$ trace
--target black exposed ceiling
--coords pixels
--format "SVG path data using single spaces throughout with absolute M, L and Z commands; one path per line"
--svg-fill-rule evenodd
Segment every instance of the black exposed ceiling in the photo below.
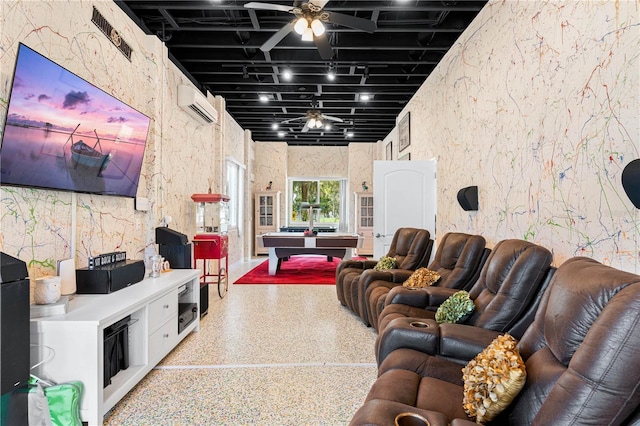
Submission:
M 187 1 L 166 0 L 162 1 L 116 0 L 117 4 L 147 33 L 155 35 L 165 42 L 171 58 L 192 80 L 200 89 L 225 98 L 228 111 L 243 128 L 251 130 L 253 139 L 258 142 L 285 141 L 290 145 L 344 146 L 354 142 L 375 142 L 383 139 L 393 128 L 398 114 L 464 30 L 484 6 L 487 1 L 442 1 L 392 0 L 378 1 L 332 0 L 327 3 L 323 10 L 375 21 L 377 29 L 371 33 L 333 24 L 325 24 L 327 36 L 334 53 L 332 60 L 323 59 L 313 42 L 303 42 L 297 33 L 291 32 L 267 53 L 259 49 L 269 38 L 296 17 L 284 11 L 257 10 L 244 7 L 248 1 L 217 0 Z M 272 129 L 273 124 L 304 116 L 308 110 L 318 110 L 323 114 L 339 118 L 344 122 L 331 122 L 332 129 L 315 129 L 302 133 L 305 120 L 294 120 L 280 125 L 279 130 Z M 285 6 L 299 6 L 307 1 L 281 0 L 260 2 Z M 331 67 L 336 71 L 335 81 L 329 81 L 326 74 Z M 286 81 L 283 74 L 287 68 L 292 72 L 292 80 Z M 259 100 L 260 93 L 270 98 L 266 103 Z M 363 93 L 373 97 L 368 101 L 361 100 Z M 278 131 L 286 132 L 284 137 L 278 137 Z

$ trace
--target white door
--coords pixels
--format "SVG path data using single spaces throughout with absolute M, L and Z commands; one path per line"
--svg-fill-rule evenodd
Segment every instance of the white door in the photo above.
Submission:
M 378 259 L 387 253 L 396 230 L 402 227 L 414 227 L 428 230 L 435 239 L 436 195 L 436 163 L 434 159 L 429 161 L 374 161 L 373 193 L 374 197 L 374 258 Z

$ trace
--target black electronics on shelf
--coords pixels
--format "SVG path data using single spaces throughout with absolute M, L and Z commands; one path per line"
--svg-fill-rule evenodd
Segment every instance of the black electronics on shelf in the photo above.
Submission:
M 145 273 L 145 268 L 143 260 L 124 260 L 104 265 L 76 269 L 76 278 L 77 294 L 106 294 L 114 292 L 135 284 L 143 280 Z
M 155 231 L 156 233 L 156 242 L 159 246 L 159 254 L 165 258 L 169 263 L 172 269 L 192 269 L 191 246 L 186 235 L 176 231 L 167 227 L 157 227 Z
M 25 262 L 0 252 L 0 284 L 1 292 L 0 296 L 1 306 L 0 314 L 1 320 L 0 325 L 1 331 L 0 336 L 1 342 L 0 368 L 1 396 L 0 425 L 28 424 L 28 407 L 26 387 L 30 374 L 30 310 L 29 306 L 30 290 L 27 268 Z

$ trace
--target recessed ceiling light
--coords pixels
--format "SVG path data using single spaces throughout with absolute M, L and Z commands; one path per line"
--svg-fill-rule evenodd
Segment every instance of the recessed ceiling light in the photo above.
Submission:
M 370 100 L 370 95 L 368 94 L 361 94 L 360 96 L 360 100 L 362 101 L 366 101 Z
M 260 95 L 259 98 L 261 102 L 268 102 L 269 99 L 267 95 Z
M 285 69 L 283 73 L 283 78 L 286 80 L 291 80 L 292 76 L 292 72 L 288 69 Z
M 285 132 L 281 131 L 280 130 L 277 134 L 278 136 L 282 138 L 283 137 L 285 136 Z
M 354 133 L 352 132 L 348 132 L 346 135 L 346 137 L 350 138 L 354 136 Z
M 280 126 L 276 123 L 273 123 L 271 126 L 271 127 L 273 130 L 277 130 L 279 127 Z

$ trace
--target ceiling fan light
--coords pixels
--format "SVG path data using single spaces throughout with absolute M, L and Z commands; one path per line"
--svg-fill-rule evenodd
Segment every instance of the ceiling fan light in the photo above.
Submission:
M 318 19 L 314 19 L 311 23 L 311 28 L 313 32 L 314 35 L 318 37 L 324 34 L 325 32 L 325 28 L 322 22 Z
M 316 119 L 314 118 L 310 118 L 307 123 L 307 127 L 312 128 L 314 128 L 316 124 Z
M 324 125 L 323 124 L 322 120 L 316 120 L 315 126 L 316 128 L 320 128 Z
M 307 28 L 302 36 L 302 40 L 305 41 L 313 41 L 313 32 L 311 28 Z
M 294 29 L 297 34 L 303 35 L 308 28 L 308 22 L 306 18 L 299 18 L 294 25 Z

